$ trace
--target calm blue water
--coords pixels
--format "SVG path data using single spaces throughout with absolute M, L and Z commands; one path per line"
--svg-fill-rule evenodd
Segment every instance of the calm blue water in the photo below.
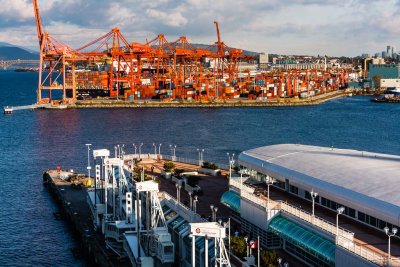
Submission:
M 167 153 L 166 147 L 170 144 L 177 144 L 176 155 L 192 158 L 197 158 L 196 148 L 205 148 L 204 159 L 210 161 L 227 162 L 226 152 L 238 153 L 243 150 L 259 146 L 281 143 L 297 143 L 355 149 L 396 154 L 400 154 L 400 105 L 371 103 L 367 97 L 354 97 L 334 101 L 314 107 L 280 108 L 241 108 L 205 109 L 111 109 L 19 111 L 10 116 L 0 116 L 0 266 L 80 266 L 83 262 L 76 261 L 69 250 L 76 245 L 64 222 L 54 220 L 52 213 L 57 210 L 48 193 L 41 185 L 43 171 L 58 165 L 84 172 L 86 163 L 85 143 L 92 143 L 97 148 L 111 148 L 116 144 L 129 144 L 128 150 L 133 151 L 132 143 L 144 143 L 142 150 L 145 154 L 153 151 L 152 142 L 163 143 L 162 150 Z M 32 104 L 35 100 L 37 73 L 17 73 L 0 71 L 0 106 Z

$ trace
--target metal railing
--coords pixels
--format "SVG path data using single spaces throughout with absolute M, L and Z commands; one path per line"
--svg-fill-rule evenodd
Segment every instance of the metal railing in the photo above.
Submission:
M 297 207 L 288 203 L 282 202 L 284 201 L 279 201 L 280 210 L 290 214 L 307 222 L 329 233 L 329 234 L 336 235 L 336 231 L 338 230 L 338 236 L 342 237 L 352 242 L 353 242 L 354 238 L 354 233 L 345 229 L 341 227 L 336 228 L 336 225 L 326 220 L 316 216 L 312 216 L 312 214 Z
M 387 266 L 387 258 L 369 248 L 362 246 L 343 237 L 339 236 L 337 238 L 337 245 L 361 257 L 378 265 L 383 266 Z M 391 266 L 396 266 L 392 264 Z
M 273 209 L 276 209 L 282 212 L 285 212 L 315 226 L 331 235 L 335 236 L 336 238 L 337 245 L 355 254 L 360 257 L 380 266 L 387 266 L 400 267 L 400 258 L 391 257 L 390 265 L 386 256 L 385 258 L 381 253 L 377 252 L 370 248 L 361 245 L 354 241 L 354 233 L 341 227 L 336 228 L 336 225 L 326 220 L 316 216 L 312 216 L 312 214 L 286 202 L 280 201 L 274 201 L 270 200 L 270 205 L 273 204 Z M 230 185 L 240 190 L 241 188 L 241 197 L 258 205 L 266 208 L 268 202 L 251 193 L 252 188 L 246 185 L 242 184 L 238 181 L 234 179 L 230 179 Z
M 184 219 L 189 219 L 192 221 L 196 221 L 198 222 L 203 221 L 207 221 L 199 215 L 183 204 L 177 201 L 177 199 L 173 197 L 166 192 L 162 191 L 164 192 L 159 192 L 158 196 L 160 200 L 164 200 L 166 201 L 168 206 L 178 213 L 182 213 L 186 218 Z

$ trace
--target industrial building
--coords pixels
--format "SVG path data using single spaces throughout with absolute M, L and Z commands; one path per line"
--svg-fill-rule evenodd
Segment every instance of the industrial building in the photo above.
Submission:
M 376 76 L 386 79 L 396 79 L 400 78 L 400 65 L 398 64 L 376 64 L 370 63 L 368 69 L 368 77 L 371 81 L 371 87 L 374 88 L 375 86 L 373 79 Z
M 298 259 L 306 265 L 313 266 L 400 266 L 400 249 L 398 235 L 395 228 L 399 227 L 400 213 L 400 156 L 382 154 L 352 150 L 289 144 L 284 144 L 257 148 L 242 152 L 239 156 L 238 163 L 242 168 L 241 175 L 232 176 L 230 180 L 230 190 L 222 196 L 221 201 L 231 209 L 232 217 L 241 223 L 243 231 L 260 236 L 261 244 L 269 248 L 281 248 Z M 387 235 L 394 231 L 392 239 L 392 254 L 387 255 L 388 237 L 383 229 L 388 226 Z M 270 189 L 280 195 L 277 199 L 268 198 Z M 322 218 L 314 214 L 314 208 L 318 208 L 319 214 L 327 215 Z M 306 206 L 313 206 L 310 213 L 304 206 L 304 201 Z M 346 226 L 341 227 L 340 220 L 346 220 Z

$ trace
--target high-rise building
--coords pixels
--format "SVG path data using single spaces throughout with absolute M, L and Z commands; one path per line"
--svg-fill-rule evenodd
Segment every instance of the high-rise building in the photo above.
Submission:
M 389 45 L 387 46 L 386 55 L 387 57 L 391 57 L 392 49 L 393 48 Z

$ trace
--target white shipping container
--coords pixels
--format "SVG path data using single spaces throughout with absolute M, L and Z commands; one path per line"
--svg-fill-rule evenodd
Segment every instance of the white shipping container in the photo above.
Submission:
M 149 79 L 141 79 L 141 84 L 144 85 L 151 85 L 151 80 Z

